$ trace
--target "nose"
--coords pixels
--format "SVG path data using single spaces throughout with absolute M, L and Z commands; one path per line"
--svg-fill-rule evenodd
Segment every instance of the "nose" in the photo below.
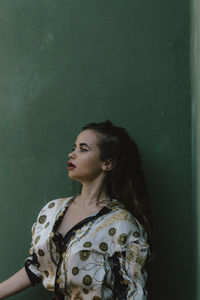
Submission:
M 74 152 L 76 151 L 73 151 L 69 153 L 68 156 L 70 159 L 76 158 L 75 157 L 75 153 Z

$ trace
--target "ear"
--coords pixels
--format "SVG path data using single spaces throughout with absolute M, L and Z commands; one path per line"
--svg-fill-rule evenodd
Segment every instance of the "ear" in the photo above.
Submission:
M 111 159 L 107 159 L 104 163 L 103 166 L 103 170 L 106 171 L 110 171 L 113 167 L 113 163 Z

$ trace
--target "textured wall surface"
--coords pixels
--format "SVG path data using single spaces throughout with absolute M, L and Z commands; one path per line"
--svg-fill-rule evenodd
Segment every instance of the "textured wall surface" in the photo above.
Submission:
M 190 98 L 189 75 L 189 0 L 183 0 L 134 0 L 121 1 L 117 0 L 64 0 L 36 0 L 32 1 L 18 0 L 0 0 L 0 7 L 0 184 L 0 223 L 1 245 L 0 250 L 0 281 L 6 278 L 22 266 L 31 241 L 30 229 L 41 207 L 48 201 L 70 193 L 69 183 L 66 173 L 66 155 L 71 149 L 77 134 L 82 126 L 91 121 L 101 121 L 108 119 L 127 128 L 138 144 L 141 150 L 152 200 L 156 260 L 151 270 L 151 300 L 192 299 L 194 290 L 193 231 L 193 219 L 191 203 L 190 142 Z M 50 299 L 49 293 L 38 286 L 13 297 L 12 299 Z

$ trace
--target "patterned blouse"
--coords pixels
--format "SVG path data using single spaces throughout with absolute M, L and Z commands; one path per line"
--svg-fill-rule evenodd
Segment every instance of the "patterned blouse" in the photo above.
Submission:
M 77 224 L 63 237 L 60 233 L 56 231 L 69 205 L 73 201 L 74 197 L 53 200 L 45 205 L 38 215 L 37 221 L 32 228 L 32 244 L 29 252 L 31 256 L 26 259 L 25 268 L 33 286 L 42 281 L 45 288 L 55 293 L 58 299 L 71 300 L 105 300 L 118 299 L 147 300 L 147 295 L 145 285 L 147 277 L 145 269 L 145 264 L 149 250 L 146 233 L 141 225 L 123 206 L 120 202 L 114 199 L 107 202 L 103 208 L 97 213 L 85 219 Z

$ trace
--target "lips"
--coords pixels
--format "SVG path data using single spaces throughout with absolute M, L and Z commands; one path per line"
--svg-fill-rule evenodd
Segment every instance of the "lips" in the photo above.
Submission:
M 71 170 L 77 167 L 70 161 L 68 161 L 68 168 L 66 169 Z

